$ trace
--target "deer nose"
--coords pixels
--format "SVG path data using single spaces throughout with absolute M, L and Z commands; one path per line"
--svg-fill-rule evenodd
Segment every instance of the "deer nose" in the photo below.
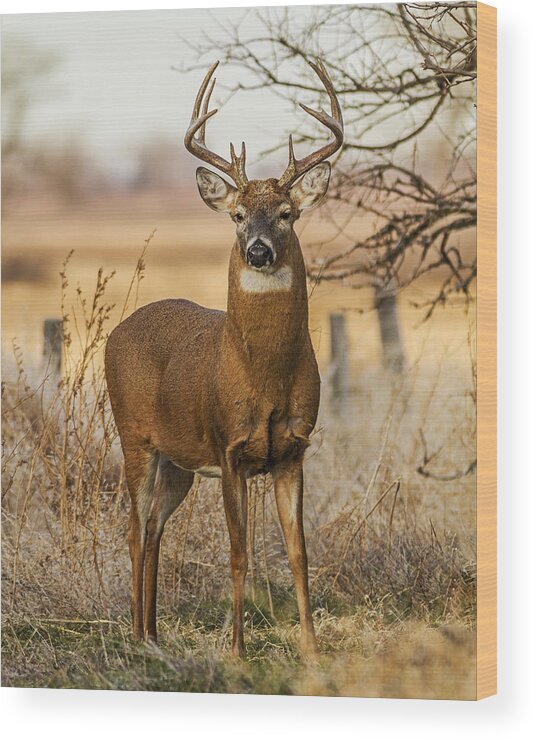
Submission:
M 273 253 L 270 247 L 265 244 L 261 241 L 257 239 L 247 250 L 247 260 L 248 264 L 254 267 L 259 268 L 272 264 L 273 260 Z

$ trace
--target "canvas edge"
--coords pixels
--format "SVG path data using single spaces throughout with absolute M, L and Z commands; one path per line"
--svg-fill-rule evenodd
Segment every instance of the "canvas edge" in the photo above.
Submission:
M 477 277 L 477 531 L 477 643 L 476 666 L 476 700 L 488 697 L 497 693 L 497 636 L 496 483 L 497 446 L 496 415 L 497 347 L 496 342 L 497 281 L 496 262 L 497 138 L 497 53 L 496 7 L 477 3 Z

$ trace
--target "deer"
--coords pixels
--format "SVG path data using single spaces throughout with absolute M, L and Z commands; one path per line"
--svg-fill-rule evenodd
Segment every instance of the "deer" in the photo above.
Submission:
M 110 401 L 124 456 L 126 481 L 131 502 L 128 541 L 132 570 L 132 614 L 134 639 L 157 641 L 156 609 L 159 550 L 165 523 L 186 497 L 196 475 L 220 478 L 225 516 L 229 535 L 232 588 L 232 656 L 244 658 L 244 596 L 247 567 L 247 480 L 253 476 L 271 474 L 276 506 L 295 586 L 300 625 L 299 651 L 305 658 L 319 655 L 309 598 L 308 565 L 303 520 L 304 455 L 316 423 L 320 396 L 320 377 L 308 326 L 308 297 L 305 263 L 294 225 L 303 211 L 317 206 L 327 193 L 332 168 L 327 160 L 343 145 L 343 119 L 337 95 L 323 62 L 309 62 L 330 98 L 331 114 L 299 105 L 331 132 L 324 146 L 298 160 L 290 134 L 288 146 L 288 165 L 280 179 L 249 180 L 246 174 L 246 146 L 243 142 L 239 156 L 231 143 L 229 160 L 208 149 L 205 140 L 206 123 L 219 109 L 209 109 L 218 61 L 210 67 L 198 91 L 184 143 L 189 152 L 227 177 L 201 166 L 195 171 L 199 194 L 209 209 L 229 215 L 237 229 L 229 260 L 227 311 L 214 310 L 183 299 L 164 299 L 139 308 L 112 330 L 105 347 L 105 372 Z

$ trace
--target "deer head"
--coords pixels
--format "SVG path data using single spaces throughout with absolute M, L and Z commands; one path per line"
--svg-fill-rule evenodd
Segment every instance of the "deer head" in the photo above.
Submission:
M 313 208 L 321 202 L 328 188 L 331 170 L 330 164 L 325 160 L 339 149 L 343 142 L 343 123 L 341 110 L 330 78 L 322 62 L 309 63 L 324 85 L 331 102 L 331 115 L 300 104 L 305 111 L 329 129 L 333 135 L 329 142 L 316 151 L 301 159 L 295 157 L 291 135 L 289 139 L 289 163 L 280 179 L 248 180 L 245 169 L 246 149 L 244 142 L 238 157 L 232 143 L 230 147 L 230 161 L 209 150 L 205 143 L 206 122 L 217 113 L 217 109 L 207 110 L 216 79 L 212 77 L 219 62 L 214 63 L 205 77 L 197 95 L 190 125 L 185 136 L 185 146 L 195 156 L 216 168 L 233 180 L 233 185 L 216 173 L 204 167 L 199 167 L 196 174 L 200 194 L 205 203 L 214 210 L 229 214 L 236 225 L 236 235 L 242 258 L 247 265 L 256 270 L 270 272 L 276 269 L 290 243 L 294 224 L 303 210 Z

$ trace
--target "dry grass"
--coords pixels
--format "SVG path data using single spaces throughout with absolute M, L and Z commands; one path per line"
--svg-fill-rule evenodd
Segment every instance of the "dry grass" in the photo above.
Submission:
M 475 608 L 474 527 L 475 476 L 458 474 L 474 456 L 474 409 L 470 351 L 465 372 L 454 371 L 447 355 L 432 366 L 416 361 L 401 380 L 377 368 L 361 375 L 351 402 L 351 417 L 337 417 L 325 399 L 306 465 L 306 515 L 313 606 L 323 657 L 319 667 L 301 666 L 296 653 L 297 616 L 292 586 L 268 477 L 251 482 L 246 664 L 237 664 L 226 657 L 230 641 L 230 616 L 227 535 L 218 482 L 200 480 L 166 528 L 162 549 L 159 602 L 160 648 L 132 644 L 129 635 L 130 566 L 126 543 L 127 497 L 121 458 L 105 388 L 101 357 L 112 314 L 125 314 L 133 309 L 144 268 L 143 259 L 139 260 L 124 305 L 113 308 L 107 299 L 111 276 L 99 271 L 93 296 L 70 286 L 66 266 L 62 275 L 65 371 L 60 382 L 47 375 L 39 384 L 29 379 L 19 347 L 14 348 L 18 377 L 6 379 L 3 388 L 3 681 L 5 685 L 378 696 L 473 697 Z M 417 472 L 427 454 L 429 478 Z
M 210 618 L 162 618 L 159 647 L 133 643 L 130 638 L 130 624 L 125 620 L 58 620 L 35 617 L 4 622 L 4 685 L 36 687 L 311 695 L 446 699 L 473 699 L 475 690 L 474 635 L 460 627 L 444 626 L 436 629 L 412 622 L 388 628 L 372 623 L 369 617 L 356 613 L 350 617 L 338 617 L 318 609 L 315 618 L 323 655 L 318 665 L 308 666 L 299 662 L 293 647 L 297 627 L 288 625 L 268 625 L 256 608 L 257 618 L 252 620 L 250 609 L 248 660 L 239 663 L 229 657 L 228 603 L 224 602 L 209 610 Z

